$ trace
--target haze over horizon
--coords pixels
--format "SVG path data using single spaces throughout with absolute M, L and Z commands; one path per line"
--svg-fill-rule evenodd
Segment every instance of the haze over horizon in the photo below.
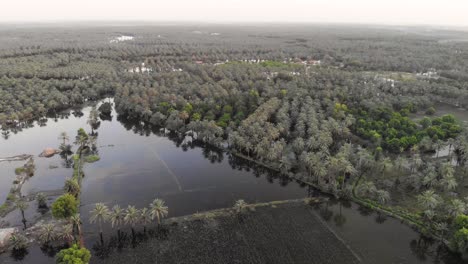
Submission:
M 98 2 L 91 0 L 72 0 L 68 1 L 50 0 L 16 0 L 3 3 L 0 12 L 0 22 L 16 23 L 21 22 L 65 22 L 88 21 L 146 21 L 150 22 L 167 21 L 189 22 L 193 21 L 213 23 L 247 22 L 338 23 L 404 25 L 431 25 L 468 27 L 468 20 L 465 13 L 468 8 L 468 1 L 460 0 L 415 0 L 411 1 L 399 0 L 357 0 L 353 1 L 335 0 L 293 0 L 287 1 L 269 0 L 247 1 L 249 0 L 226 1 L 204 0 L 195 1 L 179 0 L 168 1 L 150 0 L 136 0 L 132 1 L 116 0 L 102 0 Z

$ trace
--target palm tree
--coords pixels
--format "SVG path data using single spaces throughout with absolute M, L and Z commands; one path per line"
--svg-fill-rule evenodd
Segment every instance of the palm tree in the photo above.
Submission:
M 449 162 L 447 162 L 442 164 L 441 172 L 443 177 L 452 176 L 454 175 L 455 170 L 451 163 Z
M 140 214 L 139 210 L 134 207 L 129 205 L 126 210 L 124 219 L 125 223 L 130 225 L 131 226 L 132 236 L 133 242 L 135 242 L 135 233 L 134 229 L 135 225 L 139 222 L 140 218 Z
M 388 192 L 384 190 L 377 190 L 375 194 L 375 196 L 378 202 L 383 205 L 387 203 L 390 199 L 390 196 Z
M 419 154 L 415 154 L 413 158 L 413 165 L 411 169 L 411 173 L 412 171 L 413 173 L 414 169 L 418 169 L 422 166 L 423 162 L 423 161 L 420 156 Z
M 466 209 L 466 205 L 462 200 L 458 199 L 454 199 L 452 200 L 451 200 L 448 206 L 448 212 L 450 215 L 451 216 L 455 218 L 456 217 L 461 214 L 464 214 L 467 208 Z
M 440 181 L 440 183 L 444 189 L 444 190 L 448 191 L 452 191 L 456 189 L 458 187 L 458 183 L 455 178 L 454 176 L 445 176 L 447 177 L 443 177 Z
M 88 144 L 89 136 L 84 130 L 83 128 L 80 128 L 78 131 L 74 144 L 79 145 L 79 157 L 81 158 L 84 147 Z
M 386 171 L 387 171 L 394 165 L 389 157 L 386 157 L 382 159 L 378 162 L 378 166 L 380 170 L 380 171 L 382 174 L 382 176 L 384 176 Z
M 427 190 L 421 194 L 417 196 L 418 203 L 426 210 L 434 210 L 440 203 L 440 196 L 435 193 L 434 190 Z
M 402 171 L 402 169 L 406 166 L 407 162 L 407 161 L 404 157 L 400 156 L 398 156 L 395 160 L 395 165 L 398 170 L 398 171 Z
M 73 178 L 70 178 L 65 181 L 64 190 L 69 193 L 75 196 L 80 193 L 80 186 L 77 179 Z
M 81 221 L 80 214 L 76 214 L 72 216 L 71 215 L 70 220 L 69 218 L 70 222 L 73 227 L 73 231 L 77 230 L 76 231 L 76 233 L 79 239 L 80 245 L 80 246 L 84 246 L 84 243 L 81 230 L 81 226 L 82 222 Z
M 73 226 L 72 224 L 68 224 L 64 226 L 63 227 L 59 235 L 59 238 L 65 241 L 69 246 L 73 244 L 74 239 L 73 230 Z
M 114 205 L 111 211 L 109 216 L 109 220 L 111 224 L 112 228 L 117 227 L 118 240 L 120 241 L 121 232 L 120 231 L 120 227 L 124 222 L 125 213 L 123 209 L 118 205 Z
M 159 228 L 161 220 L 168 215 L 168 207 L 166 206 L 165 205 L 164 201 L 160 199 L 155 199 L 150 205 L 149 212 L 152 220 L 156 219 L 157 221 L 158 228 Z
M 107 206 L 102 203 L 97 203 L 94 209 L 89 213 L 91 213 L 90 222 L 93 223 L 97 222 L 99 225 L 101 244 L 104 244 L 103 237 L 102 227 L 102 223 L 106 222 L 108 218 L 109 214 L 109 210 Z
M 152 220 L 150 210 L 148 210 L 148 208 L 144 207 L 146 208 L 141 209 L 140 214 L 140 223 L 143 225 L 144 229 L 144 234 L 146 234 L 146 228 L 147 224 L 151 223 Z
M 429 188 L 436 184 L 437 182 L 437 174 L 435 168 L 432 166 L 428 166 L 424 172 L 425 175 L 423 176 L 422 180 L 422 184 L 427 187 Z
M 27 220 L 25 218 L 25 211 L 29 206 L 23 199 L 19 199 L 16 203 L 16 208 L 20 210 L 21 212 L 23 225 L 25 230 L 27 228 L 26 224 Z
M 90 112 L 87 123 L 89 124 L 92 130 L 91 134 L 93 135 L 94 134 L 94 130 L 98 128 L 100 124 L 99 119 L 99 115 L 98 111 L 97 111 L 95 106 L 93 106 Z
M 357 189 L 359 195 L 362 196 L 369 197 L 373 195 L 377 190 L 373 182 L 371 181 L 365 181 L 359 185 Z
M 26 250 L 28 243 L 28 239 L 21 233 L 17 231 L 16 231 L 10 236 L 9 241 L 13 250 L 16 251 Z
M 42 226 L 39 232 L 38 240 L 42 242 L 41 243 L 47 246 L 48 244 L 56 239 L 54 225 L 52 224 L 46 224 Z

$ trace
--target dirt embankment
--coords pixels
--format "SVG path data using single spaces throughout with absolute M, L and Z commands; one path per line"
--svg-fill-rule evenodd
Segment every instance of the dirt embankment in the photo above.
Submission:
M 104 259 L 93 257 L 91 263 L 110 263 L 114 264 L 125 263 L 180 263 L 214 263 L 276 263 L 280 264 L 297 263 L 326 263 L 341 264 L 360 263 L 360 259 L 345 242 L 329 229 L 327 225 L 322 221 L 313 208 L 302 201 L 292 201 L 290 202 L 271 203 L 255 207 L 255 211 L 248 211 L 240 218 L 229 210 L 219 210 L 196 215 L 168 220 L 169 230 L 167 238 L 163 239 L 152 238 L 138 245 L 134 249 L 130 248 L 124 249 L 120 252 L 114 252 Z

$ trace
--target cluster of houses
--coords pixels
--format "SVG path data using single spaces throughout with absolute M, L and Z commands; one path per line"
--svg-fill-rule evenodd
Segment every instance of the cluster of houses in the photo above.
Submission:
M 128 69 L 127 72 L 132 73 L 148 73 L 153 71 L 153 68 L 149 67 L 147 67 L 146 68 L 145 63 L 141 63 L 141 65 L 139 66 Z
M 116 43 L 126 41 L 134 40 L 134 36 L 122 35 L 123 36 L 116 37 L 110 40 L 110 43 Z
M 435 79 L 439 78 L 438 72 L 434 69 L 433 68 L 429 69 L 427 72 L 421 73 L 417 73 L 416 75 L 419 77 Z

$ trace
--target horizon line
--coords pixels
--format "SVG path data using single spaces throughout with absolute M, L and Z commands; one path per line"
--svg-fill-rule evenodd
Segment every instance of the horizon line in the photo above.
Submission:
M 37 25 L 76 24 L 100 23 L 107 24 L 115 23 L 124 24 L 153 24 L 158 23 L 184 25 L 196 24 L 215 25 L 230 25 L 237 24 L 244 25 L 267 24 L 289 25 L 293 24 L 302 25 L 306 24 L 327 25 L 373 26 L 382 26 L 399 27 L 403 26 L 408 27 L 440 27 L 451 28 L 468 29 L 468 25 L 441 24 L 421 23 L 398 23 L 386 22 L 388 23 L 380 22 L 355 22 L 333 21 L 279 21 L 271 20 L 257 21 L 247 20 L 243 21 L 237 20 L 158 20 L 136 19 L 121 20 L 103 19 L 84 19 L 82 20 L 53 19 L 49 20 L 6 20 L 4 21 L 0 20 L 0 25 Z

